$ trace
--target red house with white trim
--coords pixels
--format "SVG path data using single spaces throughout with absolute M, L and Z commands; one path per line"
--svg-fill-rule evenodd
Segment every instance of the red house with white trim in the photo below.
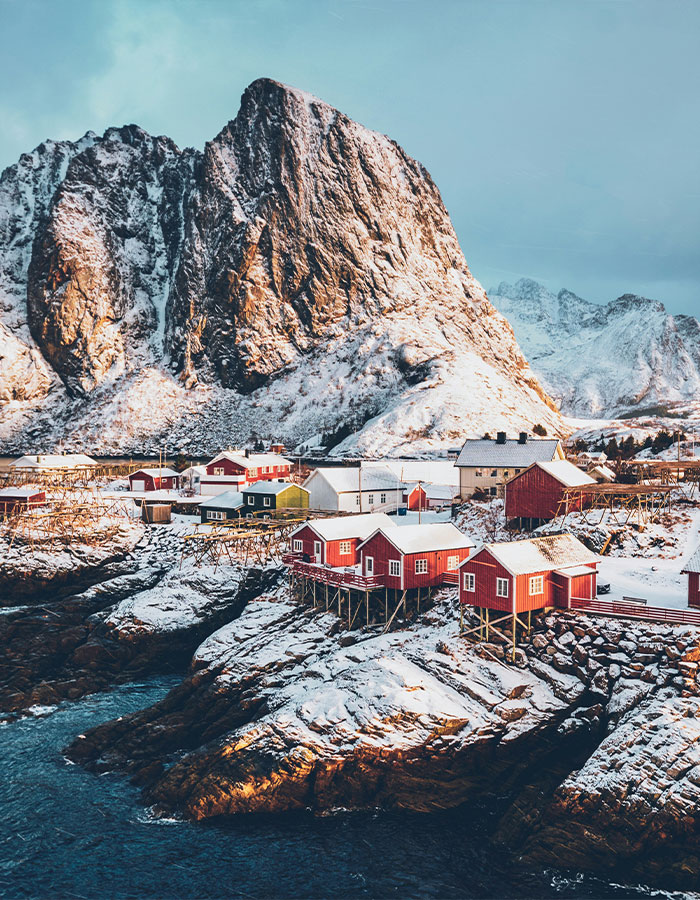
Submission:
M 688 575 L 688 607 L 700 609 L 700 549 L 697 549 L 680 572 Z
M 527 468 L 512 477 L 505 485 L 505 512 L 507 520 L 527 520 L 529 525 L 551 520 L 556 516 L 562 499 L 567 488 L 596 483 L 594 479 L 566 459 L 556 459 L 551 461 L 536 461 Z M 579 500 L 571 500 L 568 513 L 580 508 Z
M 290 546 L 292 553 L 299 555 L 303 561 L 326 564 L 334 567 L 355 565 L 358 561 L 357 546 L 378 529 L 382 528 L 389 530 L 397 527 L 394 520 L 384 513 L 372 513 L 310 520 L 293 531 L 290 537 Z
M 597 568 L 600 558 L 589 550 L 571 534 L 563 534 L 518 541 L 485 544 L 460 565 L 459 594 L 461 604 L 508 613 L 518 613 L 551 607 L 570 608 L 572 598 L 595 599 L 597 586 Z
M 130 490 L 136 492 L 148 492 L 160 490 L 169 490 L 179 488 L 180 478 L 179 473 L 169 468 L 159 467 L 143 468 L 128 475 L 130 486 Z
M 457 583 L 459 564 L 467 558 L 475 544 L 451 523 L 440 523 L 395 527 L 391 529 L 377 530 L 358 546 L 361 574 L 366 577 L 373 576 L 380 578 L 383 586 L 400 590 L 437 586 L 448 581 Z
M 255 453 L 248 451 L 232 451 L 228 450 L 219 454 L 206 464 L 206 473 L 200 477 L 200 493 L 212 495 L 232 490 L 241 492 L 245 487 L 258 481 L 289 480 L 292 462 L 276 453 Z

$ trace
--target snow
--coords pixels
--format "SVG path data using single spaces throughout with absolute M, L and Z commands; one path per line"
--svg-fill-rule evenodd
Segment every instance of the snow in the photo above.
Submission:
M 472 541 L 451 523 L 414 524 L 385 532 L 385 536 L 404 554 L 468 548 L 474 546 Z
M 391 517 L 383 513 L 371 513 L 346 516 L 312 519 L 304 523 L 294 530 L 292 536 L 305 528 L 309 526 L 324 540 L 329 541 L 356 538 L 363 540 L 378 529 L 393 528 L 397 523 L 397 517 Z
M 599 562 L 600 557 L 589 550 L 571 534 L 562 534 L 521 540 L 516 540 L 509 543 L 493 543 L 483 545 L 511 574 L 516 575 L 578 567 L 580 564 Z
M 547 462 L 537 462 L 536 465 L 549 474 L 562 484 L 571 487 L 595 483 L 595 479 L 580 469 L 568 460 L 554 460 Z

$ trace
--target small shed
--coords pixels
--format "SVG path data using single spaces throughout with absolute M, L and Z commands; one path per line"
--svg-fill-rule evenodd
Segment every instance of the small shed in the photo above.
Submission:
M 0 490 L 0 515 L 11 515 L 26 509 L 43 505 L 46 501 L 45 491 L 39 491 L 33 488 L 24 488 L 10 487 Z
M 244 509 L 246 513 L 284 509 L 288 508 L 299 509 L 307 509 L 309 505 L 309 492 L 303 487 L 294 483 L 282 481 L 273 482 L 269 481 L 260 481 L 246 487 L 242 492 Z
M 505 485 L 505 512 L 507 521 L 515 520 L 532 528 L 555 517 L 566 489 L 595 483 L 594 479 L 567 460 L 554 460 L 550 461 L 536 461 L 523 471 L 511 478 Z
M 241 492 L 233 491 L 229 491 L 214 495 L 202 501 L 199 505 L 200 514 L 202 523 L 222 521 L 239 518 L 243 504 L 243 496 Z
M 145 522 L 151 524 L 169 524 L 172 519 L 172 506 L 168 503 L 150 503 L 144 502 L 141 507 L 142 519 Z
M 164 467 L 155 467 L 151 468 L 142 468 L 128 475 L 131 492 L 147 492 L 159 490 L 170 490 L 178 488 L 180 483 L 180 477 L 178 472 L 172 469 Z
M 408 488 L 406 492 L 406 501 L 408 510 L 423 510 L 450 505 L 459 493 L 459 488 L 448 484 L 429 484 L 420 482 Z
M 437 586 L 449 580 L 456 584 L 459 565 L 469 554 L 474 545 L 472 541 L 451 523 L 437 523 L 379 529 L 359 545 L 361 574 L 365 576 L 381 576 L 386 587 L 404 590 Z
M 464 605 L 516 614 L 523 612 L 551 607 L 570 608 L 572 598 L 591 599 L 596 598 L 598 556 L 593 553 L 571 534 L 561 534 L 519 541 L 485 544 L 460 565 L 460 602 Z
M 700 548 L 698 548 L 690 558 L 681 571 L 682 574 L 688 574 L 688 607 L 700 609 Z

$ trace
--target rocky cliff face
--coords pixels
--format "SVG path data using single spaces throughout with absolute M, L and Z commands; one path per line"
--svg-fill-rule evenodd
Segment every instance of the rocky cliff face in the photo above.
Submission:
M 86 136 L 78 143 L 46 143 L 5 171 L 0 182 L 0 396 L 15 401 L 0 412 L 0 439 L 6 444 L 62 437 L 103 449 L 129 450 L 165 433 L 192 451 L 259 433 L 279 433 L 280 418 L 288 441 L 305 440 L 350 420 L 356 429 L 375 419 L 351 444 L 375 453 L 420 439 L 429 443 L 501 426 L 515 430 L 540 422 L 556 432 L 561 421 L 531 372 L 506 322 L 493 308 L 468 269 L 438 191 L 427 171 L 388 138 L 367 130 L 316 98 L 263 78 L 245 90 L 239 113 L 202 152 L 178 149 L 168 138 L 150 136 L 134 125 Z M 172 412 L 167 422 L 158 413 L 164 405 Z M 131 409 L 127 427 L 119 411 Z
M 522 279 L 514 285 L 503 283 L 489 293 L 498 310 L 513 324 L 516 335 L 539 378 L 566 413 L 585 416 L 606 415 L 614 416 L 695 401 L 700 391 L 700 322 L 692 316 L 671 316 L 660 302 L 627 293 L 603 306 L 589 302 L 564 289 L 555 295 L 533 280 Z

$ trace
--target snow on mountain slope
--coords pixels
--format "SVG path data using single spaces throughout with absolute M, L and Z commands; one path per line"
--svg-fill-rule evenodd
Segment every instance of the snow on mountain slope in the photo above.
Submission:
M 521 279 L 514 286 L 504 282 L 490 292 L 492 302 L 509 321 L 534 370 L 549 393 L 560 402 L 562 411 L 572 415 L 618 415 L 695 400 L 700 393 L 700 323 L 693 317 L 668 315 L 662 303 L 635 295 L 625 294 L 603 306 L 589 302 L 564 289 L 555 295 L 534 280 Z
M 520 431 L 540 422 L 553 434 L 565 430 L 558 412 L 533 375 L 508 326 L 469 271 L 438 190 L 425 169 L 385 136 L 369 131 L 318 99 L 265 78 L 245 90 L 239 113 L 202 152 L 180 149 L 131 125 L 35 154 L 3 172 L 0 197 L 0 390 L 0 442 L 7 448 L 64 440 L 91 450 L 131 451 L 164 441 L 194 454 L 259 434 L 296 443 L 350 424 L 358 432 L 343 442 L 342 452 L 386 453 L 408 448 L 425 451 L 486 430 Z M 23 371 L 32 390 L 20 390 Z

